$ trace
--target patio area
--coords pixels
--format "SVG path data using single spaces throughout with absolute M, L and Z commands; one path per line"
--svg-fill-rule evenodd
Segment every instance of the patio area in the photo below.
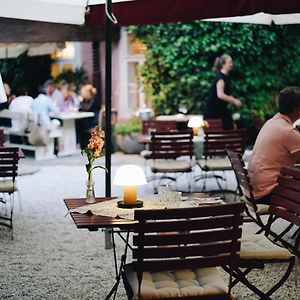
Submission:
M 21 161 L 21 170 L 38 171 L 19 177 L 18 184 L 21 194 L 21 202 L 16 196 L 14 215 L 14 242 L 10 238 L 10 234 L 6 228 L 0 228 L 1 249 L 0 254 L 1 265 L 0 282 L 0 299 L 28 300 L 37 299 L 104 299 L 114 282 L 113 251 L 104 249 L 105 241 L 103 231 L 93 232 L 77 229 L 69 215 L 66 216 L 67 210 L 63 202 L 64 198 L 84 197 L 85 191 L 86 173 L 84 167 L 84 157 L 79 155 L 38 162 L 28 158 Z M 119 166 L 128 163 L 133 163 L 144 167 L 144 160 L 137 155 L 127 155 L 116 153 L 112 157 L 112 177 Z M 252 279 L 266 286 L 272 284 L 272 278 L 276 278 L 281 266 L 269 267 L 262 271 L 253 272 Z M 286 284 L 274 295 L 274 299 L 298 299 L 294 276 L 290 276 Z M 104 196 L 104 171 L 95 169 L 94 173 L 96 196 Z M 258 299 L 251 292 L 239 283 L 233 291 L 238 299 Z M 153 190 L 152 182 L 138 188 L 139 196 L 151 194 Z M 116 299 L 126 299 L 125 291 L 121 283 Z M 112 186 L 112 196 L 121 196 L 121 187 Z M 244 226 L 246 232 L 254 232 L 254 225 L 247 222 Z M 228 176 L 231 186 L 234 186 L 233 174 Z M 118 248 L 122 250 L 123 242 L 117 239 Z M 201 180 L 197 184 L 197 188 L 201 189 Z M 181 184 L 185 184 L 184 180 L 180 180 Z

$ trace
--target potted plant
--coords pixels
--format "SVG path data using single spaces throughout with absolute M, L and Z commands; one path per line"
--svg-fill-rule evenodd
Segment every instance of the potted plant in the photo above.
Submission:
M 138 143 L 137 138 L 141 133 L 142 126 L 141 121 L 138 117 L 133 117 L 128 120 L 124 121 L 120 121 L 116 123 L 115 128 L 116 139 L 116 143 L 119 149 L 125 153 L 130 154 L 136 154 L 141 152 L 144 148 L 143 144 Z

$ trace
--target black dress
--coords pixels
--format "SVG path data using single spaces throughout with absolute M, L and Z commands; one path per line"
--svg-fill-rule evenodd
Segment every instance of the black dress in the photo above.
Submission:
M 204 119 L 212 119 L 216 118 L 224 120 L 223 121 L 223 129 L 227 130 L 232 129 L 234 128 L 233 124 L 233 120 L 227 106 L 227 102 L 222 100 L 218 98 L 217 93 L 217 82 L 222 79 L 223 79 L 225 84 L 224 93 L 228 95 L 231 95 L 231 90 L 229 77 L 222 73 L 223 72 L 218 72 L 215 77 L 209 93 L 209 97 L 204 113 Z

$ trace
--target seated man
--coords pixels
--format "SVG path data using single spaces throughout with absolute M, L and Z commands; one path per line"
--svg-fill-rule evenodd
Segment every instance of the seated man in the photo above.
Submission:
M 286 87 L 280 92 L 278 100 L 279 112 L 272 118 L 266 122 L 260 131 L 255 143 L 253 151 L 249 159 L 248 171 L 250 179 L 253 185 L 254 196 L 258 203 L 263 204 L 269 204 L 271 199 L 272 191 L 276 185 L 276 181 L 282 166 L 293 167 L 296 162 L 300 160 L 300 135 L 298 131 L 293 128 L 293 124 L 300 116 L 300 87 Z

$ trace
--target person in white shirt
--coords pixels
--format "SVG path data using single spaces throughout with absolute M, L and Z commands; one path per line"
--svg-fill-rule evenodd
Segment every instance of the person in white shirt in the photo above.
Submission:
M 27 129 L 28 125 L 28 113 L 32 112 L 32 111 L 31 107 L 33 102 L 33 98 L 30 96 L 28 96 L 28 92 L 27 87 L 23 86 L 19 87 L 16 94 L 18 96 L 12 100 L 9 106 L 9 110 L 13 112 L 22 113 L 23 117 L 16 119 L 12 118 L 11 123 L 12 121 L 12 130 L 15 131 L 24 131 Z

